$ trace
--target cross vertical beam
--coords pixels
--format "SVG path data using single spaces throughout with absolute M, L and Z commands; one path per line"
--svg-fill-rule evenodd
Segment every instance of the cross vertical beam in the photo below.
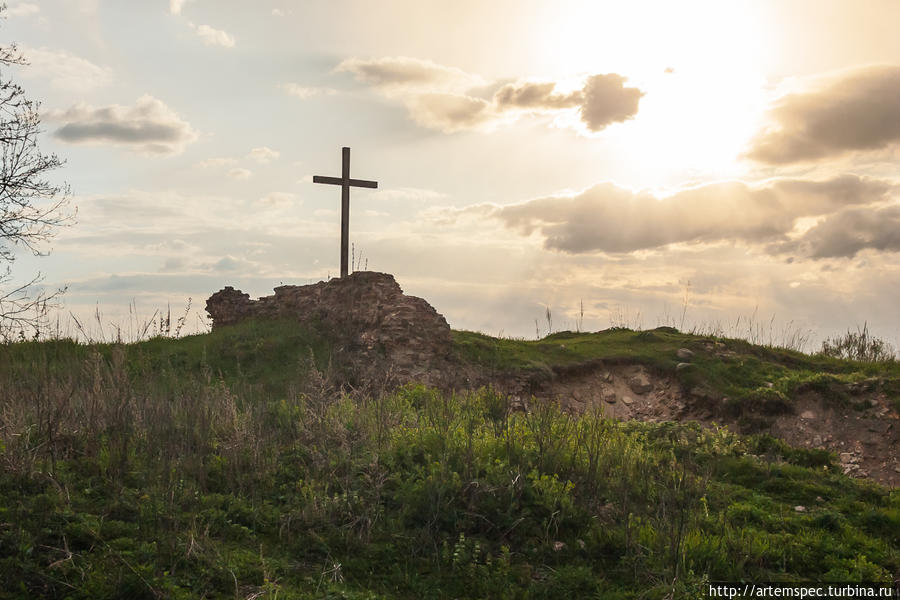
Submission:
M 342 189 L 341 200 L 341 278 L 348 276 L 349 227 L 349 209 L 350 187 L 377 188 L 377 181 L 350 179 L 350 147 L 342 147 L 342 174 L 340 178 L 321 176 L 314 176 L 312 182 L 335 185 L 340 185 Z
M 349 233 L 350 187 L 349 183 L 350 175 L 350 147 L 342 147 L 342 179 L 341 202 L 341 278 L 345 278 L 348 274 L 348 255 Z

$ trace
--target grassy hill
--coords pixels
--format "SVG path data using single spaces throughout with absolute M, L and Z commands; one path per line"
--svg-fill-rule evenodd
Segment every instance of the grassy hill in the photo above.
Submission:
M 0 598 L 631 598 L 706 597 L 710 581 L 889 581 L 900 576 L 900 491 L 844 476 L 833 452 L 792 447 L 764 433 L 746 436 L 694 423 L 615 421 L 594 410 L 575 416 L 549 403 L 534 403 L 528 413 L 510 412 L 508 397 L 493 388 L 451 393 L 410 384 L 395 390 L 338 390 L 345 372 L 327 338 L 289 322 L 248 323 L 182 339 L 159 338 L 140 343 L 80 345 L 70 341 L 22 342 L 0 347 Z M 827 401 L 851 407 L 862 402 L 855 389 L 876 379 L 878 391 L 897 406 L 900 370 L 896 363 L 857 363 L 687 335 L 665 328 L 647 332 L 615 330 L 591 334 L 559 333 L 534 342 L 499 339 L 468 332 L 454 332 L 454 351 L 460 371 L 544 380 L 599 364 L 637 363 L 690 389 L 701 386 L 725 398 L 736 414 L 787 405 L 802 391 L 815 390 Z M 676 350 L 692 349 L 691 367 L 677 370 Z

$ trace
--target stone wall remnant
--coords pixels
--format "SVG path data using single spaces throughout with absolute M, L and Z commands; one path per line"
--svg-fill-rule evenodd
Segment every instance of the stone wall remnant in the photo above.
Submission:
M 451 346 L 450 328 L 444 317 L 422 298 L 405 295 L 391 274 L 363 271 L 353 273 L 346 277 L 300 286 L 286 285 L 274 288 L 275 294 L 252 300 L 249 295 L 229 286 L 215 293 L 207 300 L 206 309 L 212 319 L 213 329 L 251 319 L 291 319 L 323 329 L 333 338 L 338 358 L 355 367 L 360 374 L 388 371 L 400 381 L 434 382 L 446 366 Z

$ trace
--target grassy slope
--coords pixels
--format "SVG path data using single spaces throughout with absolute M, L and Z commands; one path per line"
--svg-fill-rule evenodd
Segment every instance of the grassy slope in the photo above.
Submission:
M 639 333 L 625 329 L 613 329 L 595 333 L 561 332 L 533 341 L 492 338 L 483 334 L 465 331 L 454 332 L 454 340 L 464 360 L 499 370 L 548 371 L 554 367 L 579 365 L 596 360 L 640 363 L 662 374 L 676 375 L 686 387 L 702 384 L 718 395 L 731 398 L 734 402 L 758 400 L 760 396 L 776 396 L 786 401 L 799 390 L 812 388 L 822 391 L 827 398 L 840 402 L 852 402 L 852 398 L 839 384 L 863 381 L 872 378 L 882 379 L 885 391 L 894 395 L 895 404 L 900 412 L 900 362 L 868 363 L 840 360 L 822 356 L 812 356 L 785 349 L 755 346 L 743 340 L 706 338 L 680 333 L 674 329 L 665 327 Z M 676 350 L 686 348 L 695 352 L 690 369 L 676 373 Z
M 749 438 L 677 424 L 614 423 L 592 415 L 577 420 L 549 408 L 507 418 L 505 399 L 487 391 L 453 399 L 414 385 L 382 398 L 338 398 L 322 383 L 330 349 L 323 339 L 290 323 L 251 324 L 178 340 L 154 340 L 130 346 L 80 346 L 63 341 L 0 346 L 0 580 L 0 597 L 267 598 L 637 597 L 704 596 L 706 580 L 878 580 L 900 575 L 900 493 L 842 476 L 827 453 L 794 449 L 763 435 Z M 674 371 L 676 349 L 695 349 L 695 372 L 717 390 L 739 396 L 770 381 L 786 393 L 801 382 L 897 377 L 896 365 L 872 366 L 820 359 L 726 340 L 727 361 L 710 357 L 700 339 L 667 330 L 639 333 L 621 330 L 591 334 L 556 334 L 538 342 L 499 340 L 467 332 L 454 333 L 461 357 L 495 369 L 527 368 L 541 370 L 599 359 L 640 361 L 660 371 Z

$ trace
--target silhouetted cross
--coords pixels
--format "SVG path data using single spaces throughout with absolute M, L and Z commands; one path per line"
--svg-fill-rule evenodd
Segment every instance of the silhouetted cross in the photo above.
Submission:
M 319 183 L 337 185 L 342 186 L 341 240 L 341 278 L 346 277 L 348 273 L 349 219 L 349 187 L 377 188 L 377 181 L 350 179 L 350 147 L 342 147 L 342 174 L 340 178 L 335 177 L 313 176 L 313 183 Z

